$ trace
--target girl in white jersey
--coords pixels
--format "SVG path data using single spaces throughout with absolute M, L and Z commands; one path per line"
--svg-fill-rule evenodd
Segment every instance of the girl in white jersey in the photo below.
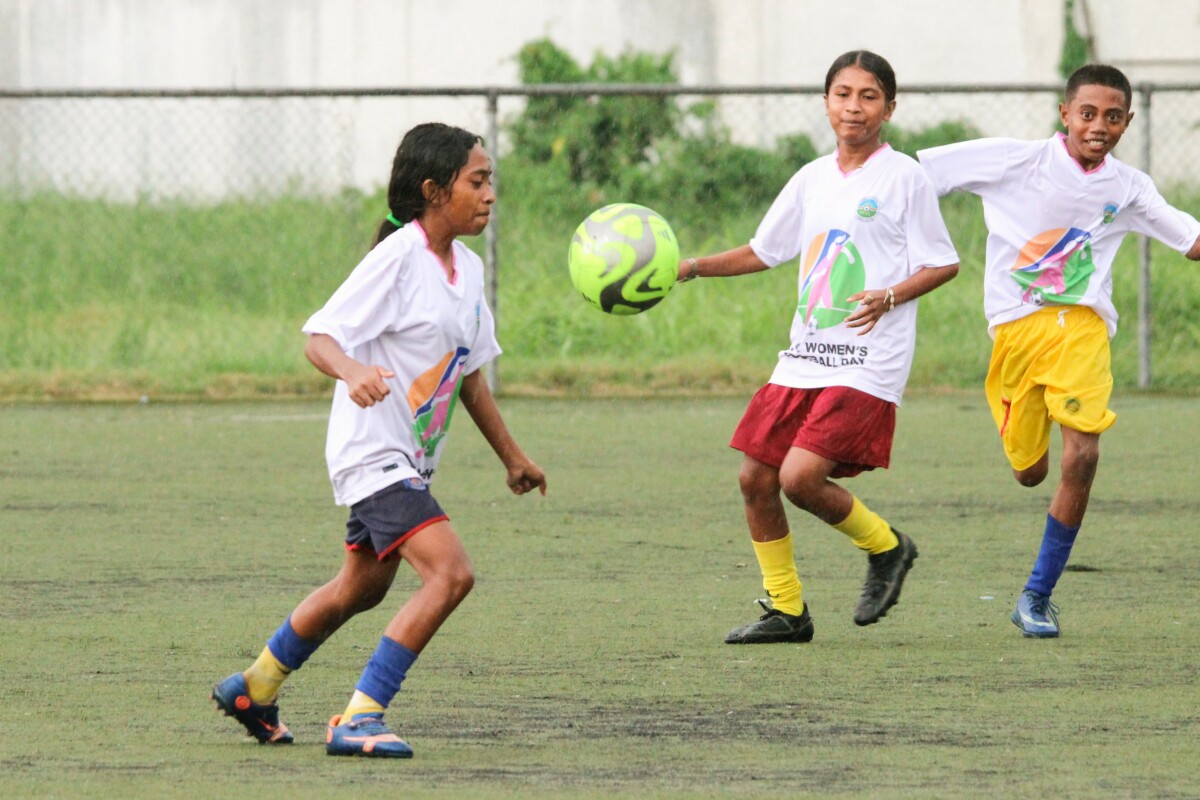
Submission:
M 1200 222 L 1165 203 L 1149 176 L 1110 156 L 1132 119 L 1130 82 L 1118 69 L 1103 65 L 1086 65 L 1069 77 L 1060 114 L 1065 131 L 1045 140 L 983 139 L 921 151 L 918 156 L 941 195 L 961 189 L 981 196 L 989 231 L 986 247 L 985 309 L 994 348 L 984 389 L 1015 479 L 1024 486 L 1037 486 L 1048 476 L 1050 424 L 1058 421 L 1062 436 L 1061 477 L 1047 515 L 1040 552 L 1011 617 L 1025 637 L 1054 638 L 1060 633 L 1057 607 L 1049 598 L 1063 572 L 1083 520 L 1099 458 L 1099 435 L 1116 420 L 1108 405 L 1112 387 L 1109 341 L 1117 329 L 1117 314 L 1112 301 L 1112 264 L 1121 241 L 1129 231 L 1150 235 L 1194 260 L 1200 260 Z
M 881 142 L 881 128 L 895 110 L 895 74 L 885 59 L 869 51 L 851 51 L 836 59 L 824 80 L 826 112 L 837 139 L 836 151 L 805 166 L 786 183 L 749 244 L 720 254 L 686 259 L 680 265 L 680 280 L 741 275 L 766 270 L 800 256 L 799 300 L 791 328 L 791 345 L 781 353 L 770 382 L 755 394 L 730 443 L 745 454 L 739 477 L 750 536 L 771 602 L 760 619 L 732 630 L 724 641 L 735 644 L 811 641 L 814 628 L 796 568 L 792 540 L 781 496 L 842 532 L 868 554 L 867 579 L 853 617 L 858 625 L 874 624 L 894 605 L 917 552 L 915 544 L 832 480 L 889 465 L 895 417 L 911 366 L 916 332 L 916 299 L 956 276 L 959 261 L 939 211 L 936 194 L 917 162 Z
M 384 723 L 383 714 L 419 653 L 473 586 L 473 571 L 463 545 L 429 489 L 457 401 L 462 403 L 507 470 L 507 484 L 516 495 L 546 488 L 545 476 L 509 435 L 480 368 L 500 353 L 484 294 L 483 264 L 457 237 L 482 233 L 496 197 L 491 186 L 491 163 L 476 134 L 431 122 L 408 131 L 397 150 L 388 191 L 389 212 L 379 229 L 374 247 L 327 302 L 303 327 L 309 337 L 305 353 L 318 369 L 337 380 L 325 451 L 336 501 L 350 507 L 343 564 L 337 576 L 302 601 L 271 638 L 254 665 L 218 683 L 211 694 L 219 709 L 236 718 L 262 744 L 287 744 L 294 738 L 278 718 L 277 693 L 282 682 L 348 619 L 384 600 L 402 559 L 411 565 L 422 583 L 391 620 L 363 672 L 347 708 L 327 725 L 326 744 L 328 754 L 410 758 L 413 750 Z

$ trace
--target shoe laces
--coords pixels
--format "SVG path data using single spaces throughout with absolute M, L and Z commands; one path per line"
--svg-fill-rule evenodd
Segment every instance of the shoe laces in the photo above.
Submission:
M 781 615 L 783 612 L 772 607 L 767 599 L 760 598 L 755 601 L 762 609 L 765 613 L 760 617 L 760 621 L 768 619 L 768 618 Z
M 1050 596 L 1037 594 L 1030 594 L 1030 608 L 1031 612 L 1042 616 L 1053 616 L 1056 618 L 1059 610 L 1058 606 L 1052 602 Z
M 389 733 L 391 732 L 384 721 L 383 716 L 379 714 L 371 714 L 351 720 L 345 724 L 349 729 L 366 733 Z

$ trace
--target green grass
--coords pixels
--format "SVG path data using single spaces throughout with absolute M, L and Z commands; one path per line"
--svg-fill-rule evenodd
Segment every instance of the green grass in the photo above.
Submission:
M 127 399 L 140 398 L 242 398 L 323 394 L 327 382 L 303 359 L 300 326 L 333 292 L 366 250 L 383 200 L 350 194 L 327 201 L 287 198 L 272 202 L 234 202 L 210 207 L 119 205 L 52 196 L 0 201 L 0 286 L 4 287 L 0 325 L 0 398 Z M 511 175 L 501 183 L 499 312 L 503 388 L 510 394 L 744 393 L 758 384 L 786 342 L 795 296 L 795 264 L 738 279 L 698 281 L 678 288 L 655 309 L 633 318 L 605 316 L 578 299 L 567 277 L 564 259 L 571 232 L 595 198 L 581 196 L 559 203 Z M 985 373 L 990 346 L 982 314 L 982 257 L 985 234 L 977 201 L 959 196 L 944 202 L 947 221 L 964 262 L 960 278 L 921 301 L 919 344 L 911 385 L 927 387 L 976 387 Z M 1200 269 L 1155 244 L 1153 370 L 1157 389 L 1200 388 L 1200 325 L 1193 316 L 1200 299 Z M 1130 238 L 1118 257 L 1114 291 L 1123 326 L 1113 344 L 1117 385 L 1131 387 L 1137 382 L 1137 243 Z M 700 225 L 679 224 L 676 231 L 686 254 L 706 254 L 746 242 L 765 209 L 743 208 L 721 213 Z M 695 209 L 659 207 L 667 218 L 691 219 Z M 1179 205 L 1200 214 L 1200 198 L 1182 197 Z
M 811 645 L 733 648 L 719 642 L 726 630 L 751 618 L 761 589 L 735 483 L 739 457 L 725 443 L 747 399 L 508 400 L 502 404 L 511 429 L 549 475 L 549 497 L 507 495 L 498 464 L 465 416 L 457 426 L 435 488 L 477 565 L 478 586 L 422 655 L 390 716 L 418 753 L 411 763 L 326 758 L 321 744 L 325 719 L 339 712 L 388 618 L 414 585 L 405 569 L 385 605 L 350 622 L 286 685 L 281 704 L 298 743 L 287 749 L 258 748 L 212 710 L 206 695 L 213 682 L 248 663 L 294 604 L 337 569 L 344 517 L 332 503 L 321 457 L 327 402 L 115 405 L 0 405 L 3 494 L 0 511 L 0 796 L 118 798 L 368 796 L 511 798 L 851 797 L 1176 798 L 1200 796 L 1194 753 L 1200 692 L 1194 638 L 1199 625 L 1194 452 L 1200 447 L 1192 400 L 1155 396 L 1118 396 L 1088 519 L 1059 591 L 1065 636 L 1055 641 L 1025 641 L 1007 619 L 1035 552 L 1052 486 L 1024 489 L 1011 480 L 978 392 L 910 395 L 900 414 L 893 468 L 848 482 L 863 500 L 913 536 L 922 550 L 899 605 L 879 625 L 859 629 L 850 620 L 865 560 L 841 535 L 796 512 L 792 516 L 801 572 L 818 631 Z

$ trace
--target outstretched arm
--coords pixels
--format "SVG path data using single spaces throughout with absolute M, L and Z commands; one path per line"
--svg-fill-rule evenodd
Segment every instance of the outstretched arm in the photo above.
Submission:
M 958 263 L 942 267 L 923 267 L 907 279 L 890 288 L 865 290 L 848 297 L 846 302 L 858 302 L 859 306 L 846 320 L 846 326 L 853 328 L 863 328 L 858 335 L 867 334 L 885 313 L 901 303 L 916 299 L 930 292 L 954 278 L 959 271 Z
M 698 277 L 729 277 L 763 271 L 769 268 L 754 252 L 748 244 L 720 253 L 703 257 L 683 259 L 679 265 L 677 280 L 681 282 Z
M 348 356 L 334 338 L 326 334 L 310 334 L 305 347 L 305 355 L 315 367 L 328 376 L 346 382 L 351 399 L 361 407 L 366 408 L 384 399 L 391 392 L 384 379 L 394 377 L 393 372 L 381 366 L 374 365 L 368 366 Z
M 514 494 L 522 495 L 537 488 L 542 495 L 546 495 L 546 480 L 543 471 L 525 455 L 511 435 L 503 421 L 498 407 L 481 370 L 478 370 L 464 377 L 460 395 L 460 399 L 484 437 L 495 452 L 507 470 L 507 484 Z
M 1200 237 L 1197 238 L 1190 250 L 1186 254 L 1187 258 L 1194 261 L 1200 261 Z

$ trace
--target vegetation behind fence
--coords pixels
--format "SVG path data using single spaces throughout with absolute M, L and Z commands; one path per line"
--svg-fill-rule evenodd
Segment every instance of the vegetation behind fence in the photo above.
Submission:
M 795 264 L 753 276 L 680 285 L 662 305 L 634 318 L 608 318 L 573 295 L 564 261 L 570 236 L 585 213 L 619 199 L 651 205 L 673 223 L 685 254 L 703 254 L 747 242 L 772 198 L 795 169 L 832 145 L 817 88 L 698 89 L 675 86 L 669 59 L 630 55 L 578 68 L 544 41 L 522 50 L 524 90 L 0 93 L 0 398 L 289 395 L 328 391 L 328 382 L 303 360 L 300 326 L 356 265 L 386 207 L 381 190 L 398 136 L 412 124 L 435 116 L 485 134 L 497 159 L 499 210 L 488 235 L 473 242 L 492 267 L 503 356 L 497 369 L 501 390 L 513 393 L 743 392 L 764 380 L 785 340 L 795 300 Z M 964 264 L 959 279 L 923 300 L 913 386 L 978 386 L 985 371 L 989 346 L 982 311 L 983 223 L 977 200 L 947 197 L 943 209 Z M 981 135 L 1045 136 L 1052 130 L 1056 97 L 1054 87 L 1010 87 L 982 92 L 960 87 L 901 88 L 900 106 L 886 136 L 901 150 Z M 1137 165 L 1150 158 L 1151 171 L 1179 206 L 1200 216 L 1200 189 L 1180 176 L 1196 175 L 1200 152 L 1198 87 L 1139 87 L 1140 116 L 1121 148 L 1121 158 Z M 1153 246 L 1153 386 L 1164 388 L 1200 388 L 1200 275 L 1189 261 Z M 1132 237 L 1119 254 L 1114 289 L 1123 327 L 1113 345 L 1118 384 L 1138 383 L 1139 253 Z

